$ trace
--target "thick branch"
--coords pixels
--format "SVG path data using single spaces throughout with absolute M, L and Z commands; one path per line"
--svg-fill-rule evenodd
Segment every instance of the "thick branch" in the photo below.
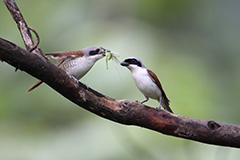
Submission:
M 116 100 L 95 91 L 90 88 L 86 89 L 84 85 L 76 83 L 76 81 L 71 78 L 62 70 L 58 68 L 46 59 L 42 57 L 40 50 L 35 50 L 35 53 L 39 53 L 41 54 L 33 54 L 23 49 L 12 43 L 0 38 L 0 59 L 15 67 L 20 69 L 43 81 L 55 90 L 79 106 L 104 118 L 123 124 L 140 126 L 165 134 L 206 143 L 240 148 L 240 126 L 236 125 L 204 120 L 199 120 L 172 114 L 163 110 L 159 111 L 145 105 L 127 100 Z M 18 26 L 24 40 L 25 46 L 29 51 L 34 45 L 29 29 L 14 1 L 15 0 L 4 0 L 5 3 Z
M 0 38 L 0 59 L 8 63 L 13 66 L 18 68 L 43 81 L 55 90 L 79 106 L 104 118 L 126 125 L 134 125 L 147 128 L 164 134 L 180 137 L 206 143 L 240 148 L 240 126 L 236 125 L 204 120 L 199 120 L 172 114 L 164 110 L 158 111 L 153 108 L 134 102 L 127 100 L 116 100 L 103 95 L 91 89 L 92 88 L 86 89 L 84 85 L 79 84 L 65 73 L 64 71 L 58 68 L 47 60 L 42 58 L 23 49 L 10 42 L 7 41 Z

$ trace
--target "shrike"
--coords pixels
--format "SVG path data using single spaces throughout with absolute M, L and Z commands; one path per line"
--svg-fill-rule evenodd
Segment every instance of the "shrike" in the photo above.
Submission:
M 92 46 L 84 49 L 73 51 L 67 51 L 48 53 L 44 55 L 49 55 L 53 58 L 58 62 L 59 62 L 58 67 L 64 70 L 68 74 L 78 81 L 80 79 L 92 68 L 96 61 L 97 61 L 105 56 L 105 52 L 110 52 L 110 51 L 101 47 L 96 46 Z M 39 81 L 27 90 L 27 92 L 30 92 L 44 82 L 40 80 Z
M 144 94 L 145 98 L 146 99 L 139 103 L 142 103 L 147 102 L 149 99 L 150 98 L 158 100 L 160 104 L 159 105 L 156 110 L 160 110 L 162 105 L 164 109 L 165 109 L 172 113 L 173 113 L 170 107 L 169 106 L 169 102 L 170 102 L 165 93 L 160 82 L 155 74 L 150 70 L 145 67 L 141 61 L 141 60 L 135 57 L 130 57 L 121 62 L 122 67 L 123 66 L 126 66 L 131 72 L 136 85 L 140 91 Z

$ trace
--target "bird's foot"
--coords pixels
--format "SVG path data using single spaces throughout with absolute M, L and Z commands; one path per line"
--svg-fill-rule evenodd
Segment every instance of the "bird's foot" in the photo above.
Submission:
M 83 83 L 82 84 L 87 88 L 85 89 L 89 89 L 89 86 L 87 84 Z
M 73 79 L 79 84 L 79 80 L 72 75 L 69 76 Z
M 162 110 L 161 109 L 161 105 L 160 105 L 155 109 L 158 111 Z
M 70 77 L 75 80 L 78 84 L 79 86 L 84 85 L 86 89 L 89 89 L 89 86 L 88 85 L 84 83 L 80 83 L 78 79 L 71 75 Z
M 140 102 L 142 104 L 148 101 L 149 99 L 149 98 L 145 96 L 145 99 L 144 100 Z

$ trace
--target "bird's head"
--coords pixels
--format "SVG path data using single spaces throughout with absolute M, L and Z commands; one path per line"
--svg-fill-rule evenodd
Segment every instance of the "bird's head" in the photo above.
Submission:
M 85 56 L 90 58 L 96 61 L 104 57 L 105 56 L 105 52 L 110 52 L 109 50 L 102 48 L 104 47 L 95 46 L 91 46 L 93 47 L 89 47 L 81 50 L 84 55 Z
M 139 58 L 134 57 L 130 57 L 121 62 L 121 65 L 126 67 L 131 71 L 132 71 L 139 68 L 146 68 L 143 64 Z

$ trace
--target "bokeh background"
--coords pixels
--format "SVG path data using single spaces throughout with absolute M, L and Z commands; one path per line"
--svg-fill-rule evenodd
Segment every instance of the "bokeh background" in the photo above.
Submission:
M 214 120 L 229 123 L 240 124 L 240 109 L 239 105 L 240 85 L 240 0 L 180 0 L 120 0 L 40 0 L 19 0 L 17 3 L 29 26 L 37 30 L 41 40 L 40 45 L 44 52 L 71 50 L 76 50 L 94 45 L 102 46 L 119 55 L 120 61 L 131 56 L 139 57 L 147 67 L 155 72 L 161 81 L 167 95 L 171 101 L 171 107 L 176 114 L 199 119 Z M 166 160 L 235 160 L 240 158 L 240 150 L 231 148 L 209 145 L 164 135 L 159 133 L 135 126 L 124 126 L 97 116 L 77 106 L 57 93 L 45 84 L 30 93 L 26 93 L 27 89 L 38 80 L 21 71 L 14 72 L 15 68 L 2 61 L 0 69 L 0 159 L 9 160 L 63 160 L 67 159 L 72 160 L 80 159 L 93 160 L 119 160 L 126 159 L 137 160 L 141 159 Z M 100 92 L 117 99 L 143 100 L 144 96 L 137 89 L 128 70 L 111 62 L 108 70 L 106 70 L 105 60 L 100 60 L 81 81 Z M 2 0 L 0 6 L 0 37 L 6 39 L 24 47 L 21 37 L 16 25 Z M 159 106 L 157 101 L 151 100 L 145 104 L 155 107 Z

